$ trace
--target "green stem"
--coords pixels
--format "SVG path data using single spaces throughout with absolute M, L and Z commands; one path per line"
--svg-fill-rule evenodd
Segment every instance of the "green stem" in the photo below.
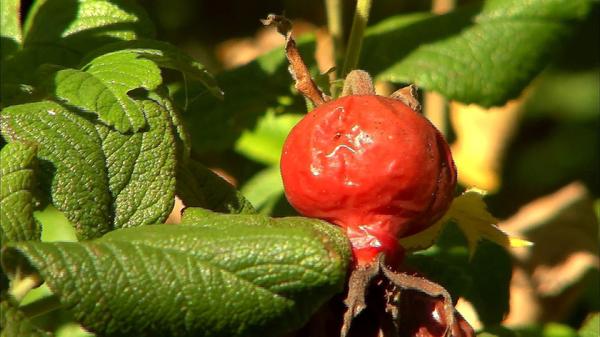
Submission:
M 341 75 L 344 78 L 349 72 L 357 67 L 362 45 L 363 36 L 367 25 L 372 1 L 370 0 L 357 0 L 356 10 L 354 16 L 349 41 L 347 48 L 345 61 Z
M 332 37 L 334 50 L 334 59 L 336 66 L 341 60 L 344 52 L 343 33 L 343 23 L 342 19 L 343 3 L 341 0 L 325 0 L 326 9 L 328 26 L 328 30 Z M 336 76 L 339 71 L 336 70 Z

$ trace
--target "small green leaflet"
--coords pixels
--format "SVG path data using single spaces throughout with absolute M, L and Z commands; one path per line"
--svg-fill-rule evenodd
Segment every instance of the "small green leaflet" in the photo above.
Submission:
M 119 42 L 106 45 L 96 50 L 85 56 L 81 64 L 84 66 L 100 55 L 106 55 L 118 53 L 129 53 L 137 55 L 140 58 L 150 60 L 160 67 L 180 71 L 184 76 L 184 80 L 191 79 L 199 82 L 214 96 L 218 98 L 223 98 L 224 93 L 222 92 L 213 76 L 206 70 L 204 66 L 171 44 L 162 41 L 143 39 L 138 40 Z
M 109 45 L 98 50 L 86 57 L 80 70 L 71 68 L 63 69 L 47 66 L 39 73 L 46 78 L 43 83 L 44 90 L 63 103 L 86 112 L 97 114 L 101 121 L 122 133 L 139 131 L 147 126 L 143 113 L 135 103 L 131 93 L 135 90 L 156 91 L 162 82 L 161 67 L 179 70 L 186 76 L 199 81 L 215 95 L 220 97 L 222 93 L 211 75 L 198 63 L 169 44 L 148 40 L 117 43 Z M 126 49 L 113 50 L 121 47 Z
M 122 133 L 138 131 L 146 126 L 144 114 L 133 98 L 128 95 L 130 91 L 140 88 L 150 91 L 156 89 L 162 82 L 160 70 L 153 61 L 138 58 L 135 53 L 118 53 L 99 56 L 84 67 L 83 71 L 74 69 L 64 69 L 48 75 L 48 77 L 44 82 L 45 89 L 63 103 L 86 112 L 95 113 L 101 121 Z
M 154 26 L 143 9 L 132 1 L 114 0 L 82 0 L 75 3 L 65 0 L 55 0 L 53 1 L 39 1 L 34 3 L 24 23 L 25 36 L 24 40 L 25 48 L 40 44 L 53 44 L 63 46 L 76 51 L 81 55 L 109 42 L 128 40 L 134 40 L 140 38 L 154 38 Z
M 52 1 L 34 1 L 24 20 L 21 48 L 4 60 L 1 69 L 4 84 L 10 83 L 14 85 L 25 84 L 33 85 L 35 80 L 34 75 L 40 65 L 45 64 L 53 64 L 70 67 L 76 66 L 83 55 L 105 44 L 120 41 L 129 41 L 140 38 L 154 38 L 154 26 L 142 8 L 131 1 L 115 0 L 83 0 L 75 2 L 64 0 L 54 0 Z M 20 11 L 6 11 L 2 9 L 3 23 L 12 28 L 5 33 L 11 33 L 15 23 L 20 23 Z M 8 52 L 13 47 L 3 41 L 2 48 L 2 53 Z M 2 101 L 10 100 L 11 92 L 4 90 Z M 1 3 L 7 6 L 14 1 L 9 0 Z M 5 34 L 4 25 L 1 32 Z
M 19 142 L 14 142 L 5 145 L 0 151 L 0 242 L 4 243 L 12 241 L 39 240 L 41 230 L 33 218 L 34 204 L 33 196 L 34 196 L 36 161 L 36 145 Z

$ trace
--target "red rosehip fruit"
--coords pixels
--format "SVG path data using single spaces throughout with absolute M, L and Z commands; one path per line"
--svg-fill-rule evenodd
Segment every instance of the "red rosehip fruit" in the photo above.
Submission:
M 448 145 L 442 136 L 428 120 L 397 99 L 373 95 L 350 95 L 322 104 L 309 113 L 292 129 L 285 142 L 281 159 L 281 170 L 286 196 L 291 205 L 302 215 L 326 220 L 344 228 L 352 244 L 356 265 L 369 265 L 381 251 L 391 260 L 402 259 L 403 250 L 398 243 L 398 239 L 422 231 L 433 224 L 444 215 L 451 203 L 456 182 L 456 171 Z

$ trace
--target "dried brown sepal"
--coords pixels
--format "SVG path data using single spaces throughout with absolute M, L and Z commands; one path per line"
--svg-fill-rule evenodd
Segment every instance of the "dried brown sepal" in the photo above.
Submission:
M 455 312 L 452 300 L 450 295 L 446 289 L 439 285 L 422 277 L 414 276 L 404 273 L 396 273 L 389 269 L 384 263 L 383 259 L 380 259 L 381 267 L 384 276 L 395 286 L 403 290 L 415 290 L 434 298 L 442 297 L 441 298 L 443 302 L 439 318 L 439 323 L 446 327 L 443 336 L 452 336 L 452 328 L 455 324 L 454 317 Z M 390 314 L 394 314 L 392 311 Z
M 420 112 L 422 108 L 420 103 L 417 97 L 417 89 L 415 85 L 412 84 L 402 88 L 392 93 L 390 97 L 401 101 L 415 111 Z
M 474 330 L 471 326 L 462 316 L 458 311 L 454 312 L 455 319 L 455 323 L 452 327 L 452 337 L 475 337 L 476 335 Z
M 375 278 L 380 275 L 380 263 L 377 262 L 367 266 L 358 266 L 351 274 L 348 283 L 348 294 L 344 302 L 347 308 L 343 318 L 343 323 L 340 336 L 342 337 L 346 337 L 350 329 L 353 319 L 361 313 L 366 307 L 366 294 L 369 287 Z
M 422 277 L 392 271 L 385 263 L 385 256 L 381 253 L 373 264 L 366 266 L 360 266 L 353 271 L 349 280 L 347 297 L 344 301 L 346 308 L 340 335 L 344 337 L 350 335 L 350 329 L 355 318 L 364 311 L 367 306 L 367 296 L 381 296 L 383 301 L 372 301 L 369 315 L 375 314 L 379 326 L 377 336 L 391 337 L 402 336 L 440 337 L 444 336 L 463 337 L 471 337 L 475 336 L 473 329 L 455 309 L 450 295 L 445 288 Z M 369 289 L 373 292 L 369 295 Z
M 279 33 L 285 36 L 286 42 L 285 48 L 286 54 L 289 64 L 289 70 L 295 82 L 295 88 L 307 98 L 312 101 L 315 106 L 323 104 L 330 99 L 321 91 L 313 80 L 307 67 L 303 60 L 301 55 L 292 36 L 292 22 L 283 15 L 269 14 L 266 19 L 261 19 L 261 22 L 266 26 L 274 25 Z

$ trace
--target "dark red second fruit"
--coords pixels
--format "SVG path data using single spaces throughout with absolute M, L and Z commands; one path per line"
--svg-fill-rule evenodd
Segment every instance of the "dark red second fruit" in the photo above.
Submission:
M 401 259 L 404 250 L 398 244 L 398 239 L 424 230 L 442 217 L 451 203 L 456 182 L 456 171 L 448 145 L 441 135 L 429 121 L 397 99 L 373 95 L 351 95 L 323 104 L 308 114 L 293 128 L 284 145 L 281 161 L 281 170 L 286 195 L 291 205 L 304 215 L 323 219 L 345 228 L 352 244 L 356 263 L 361 266 L 373 262 L 378 253 L 383 252 L 391 259 Z

